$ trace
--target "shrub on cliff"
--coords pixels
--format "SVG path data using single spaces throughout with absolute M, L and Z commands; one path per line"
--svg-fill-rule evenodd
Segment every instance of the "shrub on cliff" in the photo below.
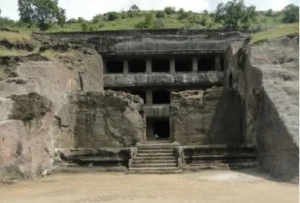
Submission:
M 47 30 L 53 23 L 57 23 L 62 26 L 65 24 L 66 18 L 65 14 L 65 10 L 59 7 L 58 5 L 58 1 L 56 0 L 18 0 L 18 8 L 20 16 L 20 20 L 30 25 L 36 25 L 43 31 Z
M 282 21 L 285 23 L 291 23 L 298 22 L 299 20 L 299 7 L 293 4 L 290 4 L 288 5 L 283 9 L 284 17 Z
M 164 18 L 165 17 L 165 13 L 162 11 L 158 11 L 156 14 L 156 18 Z
M 164 10 L 165 13 L 169 15 L 176 13 L 176 9 L 173 7 L 165 7 Z
M 119 19 L 120 16 L 119 13 L 115 12 L 110 12 L 108 13 L 107 14 L 107 21 L 114 21 L 118 19 Z
M 234 0 L 232 1 L 228 1 L 226 4 L 222 3 L 218 4 L 216 12 L 215 22 L 222 23 L 225 27 L 232 28 L 237 28 L 241 26 L 249 25 L 250 23 L 255 21 L 256 15 L 256 7 L 254 6 L 248 6 L 250 7 L 245 6 L 244 1 L 242 0 Z
M 148 28 L 153 28 L 155 24 L 155 20 L 154 16 L 150 13 L 146 15 L 143 21 L 140 22 L 135 25 L 135 28 L 141 29 Z

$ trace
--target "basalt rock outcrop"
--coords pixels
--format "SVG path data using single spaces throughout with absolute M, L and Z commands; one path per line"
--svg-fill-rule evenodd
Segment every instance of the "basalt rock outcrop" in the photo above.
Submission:
M 111 147 L 128 147 L 133 146 L 138 142 L 145 141 L 145 126 L 144 117 L 142 111 L 142 106 L 143 102 L 141 98 L 137 96 L 122 92 L 108 90 L 104 92 L 93 92 L 81 93 L 77 95 L 76 100 L 77 109 L 76 114 L 76 122 L 74 134 L 74 146 L 78 148 L 88 148 Z
M 176 92 L 172 94 L 172 103 L 171 107 L 172 117 L 172 128 L 174 131 L 174 139 L 183 145 L 193 145 L 216 144 L 241 144 L 243 140 L 242 135 L 242 107 L 240 98 L 235 94 L 233 90 L 221 87 L 215 87 L 205 90 L 189 90 L 176 93 Z
M 258 152 L 258 160 L 262 168 L 279 178 L 286 181 L 294 182 L 298 182 L 299 172 L 299 80 L 299 50 L 298 46 L 299 36 L 289 36 L 272 42 L 267 42 L 255 45 L 250 48 L 246 47 L 240 49 L 236 56 L 238 60 L 238 73 L 235 84 L 240 95 L 245 104 L 245 124 L 246 138 L 251 144 L 256 144 Z
M 41 175 L 43 171 L 53 166 L 53 161 L 54 149 L 58 147 L 74 147 L 74 128 L 76 119 L 75 114 L 76 109 L 71 102 L 71 95 L 79 91 L 103 91 L 102 66 L 102 60 L 99 54 L 92 50 L 83 48 L 74 51 L 70 50 L 76 54 L 72 57 L 48 57 L 38 54 L 34 54 L 26 56 L 4 57 L 0 57 L 0 67 L 4 75 L 0 82 L 0 179 L 26 178 Z

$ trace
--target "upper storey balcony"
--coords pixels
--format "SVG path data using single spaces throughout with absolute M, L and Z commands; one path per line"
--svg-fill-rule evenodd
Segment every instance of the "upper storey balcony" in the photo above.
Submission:
M 221 84 L 223 83 L 224 73 L 223 74 L 224 67 L 222 58 L 219 56 L 208 56 L 210 57 L 190 58 L 168 59 L 151 59 L 144 60 L 140 59 L 122 60 L 105 60 L 105 67 L 104 82 L 105 88 L 148 87 L 174 87 L 197 86 L 199 85 L 204 86 L 209 86 Z

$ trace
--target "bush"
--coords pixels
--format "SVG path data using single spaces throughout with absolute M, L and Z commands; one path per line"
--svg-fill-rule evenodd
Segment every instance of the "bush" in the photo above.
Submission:
M 184 11 L 182 12 L 180 12 L 178 18 L 180 20 L 181 20 L 185 19 L 189 17 L 189 13 Z
M 72 18 L 68 20 L 67 19 L 66 24 L 72 24 L 77 23 L 77 20 L 73 18 Z
M 164 22 L 162 18 L 158 18 L 155 23 L 154 28 L 164 28 L 165 26 Z
M 16 25 L 15 21 L 12 20 L 7 18 L 1 17 L 0 18 L 0 27 L 14 27 Z
M 141 29 L 146 28 L 152 28 L 156 25 L 154 25 L 154 20 L 155 20 L 152 14 L 148 14 L 146 15 L 144 20 L 136 24 L 134 27 L 137 28 Z
M 173 7 L 165 7 L 164 10 L 165 13 L 169 15 L 176 13 L 176 9 Z
M 162 11 L 158 11 L 156 14 L 156 18 L 164 18 L 165 17 L 165 13 Z
M 250 6 L 248 7 L 245 5 L 243 0 L 233 0 L 225 3 L 226 4 L 222 3 L 218 4 L 216 12 L 215 22 L 220 23 L 222 23 L 225 27 L 232 28 L 237 28 L 242 25 L 246 25 L 245 26 L 255 21 L 256 15 L 256 7 L 254 6 Z
M 128 16 L 131 17 L 136 17 L 140 15 L 140 10 L 138 6 L 134 4 L 135 5 L 132 5 L 128 11 Z
M 87 23 L 83 22 L 85 23 L 81 23 L 81 31 L 86 32 L 87 32 L 89 28 Z
M 205 27 L 207 25 L 207 21 L 208 21 L 206 16 L 202 16 L 200 20 L 199 19 L 199 24 L 200 24 Z
M 110 12 L 108 13 L 107 14 L 107 20 L 110 21 L 114 21 L 118 19 L 119 19 L 120 15 L 119 17 L 119 13 L 115 12 Z
M 273 11 L 274 10 L 270 9 L 264 14 L 269 17 L 273 15 Z
M 206 25 L 207 28 L 210 29 L 214 27 L 214 23 L 211 21 L 209 21 Z
M 121 18 L 122 19 L 128 18 L 127 17 L 127 13 L 123 11 L 122 11 L 120 16 Z
M 94 16 L 92 20 L 92 24 L 93 22 L 94 24 L 99 22 L 102 21 L 103 17 L 101 14 L 97 14 L 99 15 Z
M 295 4 L 291 4 L 287 5 L 283 10 L 284 16 L 283 20 L 282 18 L 283 23 L 291 23 L 298 22 L 299 20 L 299 7 L 294 5 Z

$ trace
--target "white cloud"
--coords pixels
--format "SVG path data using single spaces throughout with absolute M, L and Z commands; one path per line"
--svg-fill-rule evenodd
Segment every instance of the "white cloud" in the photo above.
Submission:
M 154 9 L 162 9 L 167 6 L 173 6 L 177 8 L 177 9 L 182 8 L 186 10 L 199 11 L 206 9 L 211 10 L 215 10 L 218 3 L 222 2 L 226 2 L 228 0 L 59 0 L 59 5 L 67 10 L 67 18 L 73 18 L 82 17 L 86 19 L 91 19 L 95 15 L 100 13 L 104 13 L 110 11 L 121 11 L 122 9 L 127 10 L 130 6 L 134 4 L 138 5 L 141 9 L 145 10 Z M 299 5 L 298 0 L 245 0 L 246 5 L 255 5 L 257 8 L 257 10 L 268 10 L 266 9 L 281 10 L 285 6 L 290 3 L 294 3 Z M 0 8 L 2 11 L 1 17 L 2 16 L 8 17 L 15 20 L 19 19 L 17 8 L 17 0 L 0 0 Z

